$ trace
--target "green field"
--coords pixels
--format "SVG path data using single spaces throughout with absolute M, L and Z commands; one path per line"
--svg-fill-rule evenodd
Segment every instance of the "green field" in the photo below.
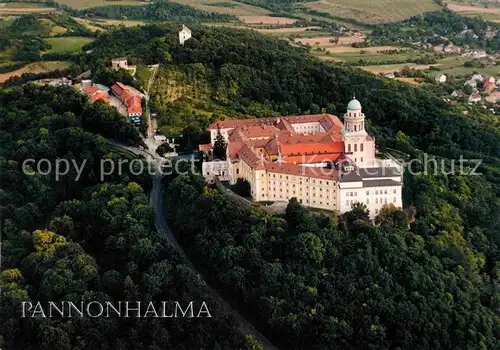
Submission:
M 438 10 L 440 7 L 431 0 L 319 0 L 321 1 L 307 2 L 303 5 L 316 11 L 327 12 L 331 15 L 337 17 L 353 19 L 365 23 L 382 23 L 399 21 L 421 13 Z
M 52 49 L 46 52 L 51 53 L 66 53 L 79 52 L 83 46 L 93 41 L 93 38 L 83 37 L 55 37 L 51 38 L 47 38 L 43 40 L 51 45 L 52 45 Z
M 38 62 L 30 63 L 17 70 L 11 72 L 5 73 L 0 74 L 0 83 L 4 82 L 11 77 L 20 76 L 25 73 L 40 73 L 69 68 L 71 62 L 63 61 L 44 61 Z

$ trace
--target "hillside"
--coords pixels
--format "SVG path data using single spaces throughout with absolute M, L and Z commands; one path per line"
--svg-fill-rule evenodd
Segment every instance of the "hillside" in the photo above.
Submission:
M 312 219 L 307 212 L 292 205 L 284 223 L 281 218 L 272 219 L 257 211 L 235 208 L 217 193 L 203 190 L 200 180 L 181 177 L 170 187 L 169 208 L 170 218 L 182 231 L 186 246 L 212 279 L 253 318 L 267 337 L 286 348 L 318 348 L 327 343 L 343 348 L 451 348 L 481 344 L 493 348 L 499 335 L 500 322 L 494 310 L 498 307 L 498 285 L 500 250 L 499 222 L 493 219 L 500 213 L 500 133 L 498 120 L 478 109 L 465 117 L 460 106 L 450 107 L 431 91 L 375 76 L 357 69 L 331 65 L 313 58 L 304 50 L 252 31 L 192 26 L 193 36 L 182 48 L 177 41 L 178 24 L 124 29 L 101 36 L 87 47 L 94 50 L 81 65 L 85 69 L 119 54 L 147 64 L 159 62 L 165 67 L 154 89 L 153 101 L 163 127 L 200 137 L 207 124 L 221 117 L 261 117 L 273 114 L 290 115 L 325 110 L 341 116 L 353 92 L 362 103 L 369 132 L 374 135 L 381 150 L 392 148 L 421 161 L 427 157 L 435 157 L 448 165 L 459 158 L 481 159 L 480 176 L 453 175 L 430 172 L 405 176 L 405 208 L 414 205 L 417 214 L 409 229 L 403 212 L 396 212 L 383 219 L 384 227 L 375 227 L 367 223 L 362 210 L 346 216 L 351 235 L 345 238 L 328 219 Z M 196 222 L 189 219 L 201 212 L 204 219 Z M 414 171 L 423 171 L 422 165 L 411 164 Z M 477 320 L 478 314 L 486 318 L 471 323 L 464 320 Z M 356 283 L 361 280 L 356 288 L 345 290 Z M 437 319 L 448 321 L 436 324 Z

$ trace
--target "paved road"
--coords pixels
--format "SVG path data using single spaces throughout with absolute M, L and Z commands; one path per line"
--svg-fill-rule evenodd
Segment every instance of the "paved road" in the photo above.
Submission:
M 159 233 L 172 244 L 178 247 L 182 254 L 186 265 L 198 273 L 199 278 L 203 280 L 203 277 L 189 259 L 182 248 L 177 241 L 167 224 L 164 210 L 165 208 L 164 204 L 163 187 L 161 183 L 162 175 L 154 175 L 152 179 L 153 183 L 152 189 L 150 195 L 150 205 L 154 208 L 155 214 L 155 221 L 156 227 Z M 265 347 L 263 349 L 278 349 L 260 333 L 239 313 L 228 304 L 220 295 L 220 294 L 205 281 L 205 283 L 210 292 L 213 296 L 221 301 L 222 307 L 222 311 L 226 314 L 230 314 L 235 317 L 239 325 L 238 330 L 245 335 L 250 335 Z
M 165 210 L 162 180 L 163 176 L 158 173 L 152 176 L 152 187 L 149 198 L 150 204 L 153 208 L 155 213 L 155 225 L 158 232 L 169 242 L 178 248 L 183 258 L 185 264 L 198 274 L 198 277 L 204 281 L 213 297 L 219 300 L 222 307 L 222 311 L 227 315 L 231 315 L 238 321 L 238 330 L 244 335 L 252 335 L 254 339 L 263 345 L 265 349 L 273 350 L 278 349 L 264 336 L 259 332 L 237 311 L 230 306 L 221 296 L 216 289 L 212 287 L 205 281 L 203 276 L 197 269 L 188 257 L 168 226 L 165 214 Z M 108 140 L 111 144 L 129 151 L 137 155 L 142 155 L 149 159 L 153 158 L 157 161 L 161 159 L 158 155 L 154 155 L 147 151 L 132 147 Z

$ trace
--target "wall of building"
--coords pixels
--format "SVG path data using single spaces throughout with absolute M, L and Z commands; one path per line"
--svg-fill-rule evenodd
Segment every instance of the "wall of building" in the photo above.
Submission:
M 297 133 L 310 133 L 323 132 L 325 131 L 319 122 L 311 122 L 309 123 L 301 123 L 291 124 L 291 125 Z

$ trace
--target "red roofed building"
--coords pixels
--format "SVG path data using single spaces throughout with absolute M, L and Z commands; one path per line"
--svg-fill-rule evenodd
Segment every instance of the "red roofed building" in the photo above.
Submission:
M 83 89 L 89 98 L 91 102 L 95 102 L 99 100 L 101 100 L 108 104 L 109 104 L 109 96 L 108 92 L 103 90 L 99 90 L 96 86 L 92 84 L 93 85 L 87 85 L 83 86 Z
M 401 196 L 402 178 L 399 164 L 393 160 L 383 161 L 375 159 L 375 140 L 365 132 L 365 118 L 358 100 L 354 99 L 348 104 L 343 123 L 337 116 L 327 114 L 219 121 L 209 126 L 212 144 L 200 145 L 200 151 L 206 152 L 212 149 L 219 132 L 227 143 L 227 159 L 223 160 L 203 161 L 203 174 L 209 183 L 217 177 L 235 183 L 238 178 L 243 178 L 250 183 L 252 198 L 257 201 L 287 201 L 294 197 L 304 205 L 327 210 L 337 210 L 342 213 L 348 211 L 353 203 L 358 202 L 364 203 L 369 208 L 372 218 L 385 203 L 393 203 L 398 207 L 402 206 Z M 386 174 L 380 165 L 392 164 L 392 170 Z M 355 174 L 345 174 L 346 170 Z
M 131 89 L 120 82 L 116 82 L 111 88 L 113 93 L 127 108 L 127 113 L 129 117 L 138 117 L 142 116 L 142 97 L 138 94 L 132 91 Z

